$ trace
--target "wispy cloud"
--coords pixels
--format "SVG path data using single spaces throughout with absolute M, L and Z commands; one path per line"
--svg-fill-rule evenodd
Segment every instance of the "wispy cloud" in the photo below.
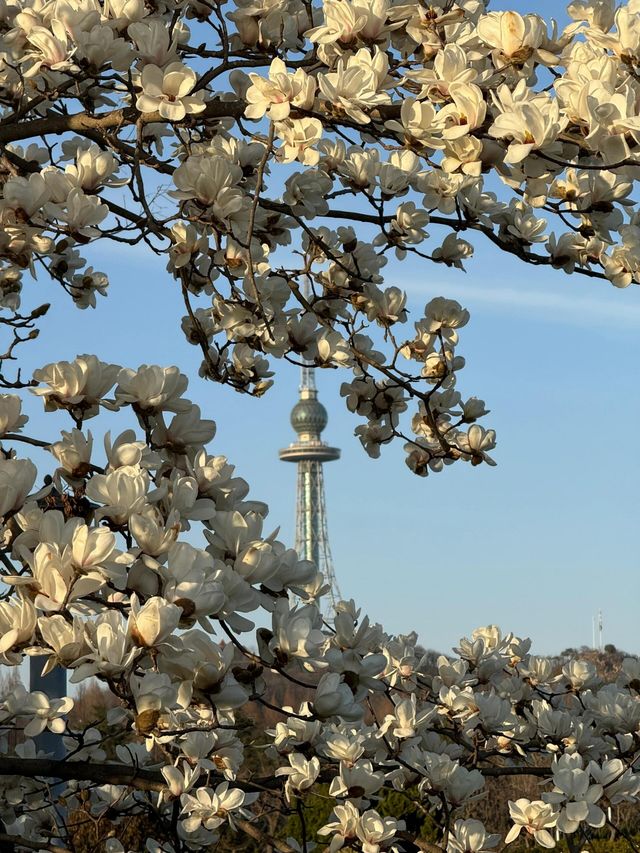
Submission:
M 491 307 L 497 311 L 522 316 L 534 316 L 544 321 L 583 326 L 621 326 L 635 329 L 640 328 L 640 294 L 634 285 L 625 290 L 619 290 L 603 282 L 597 296 L 588 292 L 589 283 L 583 283 L 584 290 L 572 284 L 570 292 L 554 292 L 547 286 L 543 288 L 523 281 L 521 286 L 491 286 L 445 282 L 435 288 L 432 283 L 427 286 L 414 282 L 405 285 L 410 301 L 415 302 L 430 297 L 436 292 L 459 301 L 469 308 Z M 568 286 L 566 282 L 558 281 L 558 290 Z

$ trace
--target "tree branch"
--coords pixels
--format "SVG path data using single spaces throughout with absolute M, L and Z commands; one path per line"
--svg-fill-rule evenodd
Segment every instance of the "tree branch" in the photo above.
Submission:
M 133 106 L 93 116 L 84 112 L 67 115 L 51 114 L 44 118 L 10 124 L 0 128 L 0 145 L 50 134 L 59 135 L 69 132 L 75 132 L 81 134 L 86 131 L 106 131 L 133 125 L 138 121 L 145 125 L 158 122 L 168 122 L 158 112 L 140 113 Z M 246 105 L 242 100 L 228 101 L 213 99 L 207 103 L 206 110 L 197 116 L 198 124 L 203 120 L 230 117 L 238 118 L 242 116 Z M 175 122 L 176 125 L 189 123 L 194 119 L 188 118 L 181 122 Z
M 20 847 L 36 851 L 49 851 L 49 853 L 68 853 L 68 849 L 60 846 L 45 842 L 40 842 L 32 841 L 20 836 L 16 836 L 4 833 L 0 833 L 0 845 L 10 845 L 11 848 Z
M 249 821 L 244 819 L 239 819 L 234 817 L 234 822 L 244 833 L 252 838 L 256 841 L 270 844 L 274 848 L 281 853 L 296 853 L 295 849 L 285 841 L 273 837 L 256 826 Z
M 103 784 L 125 785 L 143 791 L 159 792 L 167 789 L 167 783 L 160 772 L 155 770 L 147 770 L 125 764 L 113 763 L 98 764 L 86 761 L 65 761 L 46 759 L 26 759 L 3 756 L 0 762 L 0 776 L 13 775 L 20 775 L 31 778 L 37 777 L 58 779 L 65 781 L 87 781 Z M 277 790 L 282 784 L 279 778 L 271 776 L 247 782 L 236 780 L 230 784 L 246 792 L 263 792 L 267 790 Z M 211 773 L 210 778 L 217 781 L 228 781 L 220 774 Z M 204 777 L 200 784 L 205 784 Z

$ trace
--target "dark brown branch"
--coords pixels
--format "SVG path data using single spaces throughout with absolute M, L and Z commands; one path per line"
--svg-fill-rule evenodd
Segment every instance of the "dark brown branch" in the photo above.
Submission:
M 44 850 L 50 853 L 68 853 L 68 849 L 60 846 L 45 842 L 38 842 L 29 840 L 23 837 L 0 833 L 0 845 L 10 845 L 12 849 L 16 847 L 21 847 L 29 850 L 40 851 Z
M 252 838 L 256 841 L 268 844 L 281 853 L 296 853 L 296 850 L 283 840 L 276 838 L 261 830 L 256 826 L 247 820 L 234 818 L 234 822 L 244 833 Z
M 86 131 L 107 131 L 133 125 L 138 121 L 145 125 L 159 122 L 166 123 L 166 119 L 162 118 L 158 112 L 140 114 L 132 106 L 93 116 L 83 112 L 69 115 L 50 115 L 44 118 L 31 120 L 0 127 L 0 145 L 51 134 L 60 135 L 69 132 L 75 132 L 81 134 Z M 207 103 L 206 110 L 198 115 L 196 122 L 200 123 L 204 120 L 228 117 L 241 118 L 246 105 L 242 100 L 228 101 L 214 99 Z M 194 120 L 190 118 L 176 124 L 190 123 Z
M 96 764 L 84 761 L 64 761 L 45 759 L 26 759 L 3 756 L 0 762 L 0 776 L 17 775 L 33 778 L 49 778 L 67 781 L 85 781 L 103 784 L 125 785 L 143 791 L 159 792 L 167 789 L 167 783 L 160 772 L 117 763 Z M 277 790 L 282 784 L 280 779 L 271 776 L 254 780 L 250 783 L 237 780 L 233 782 L 233 786 L 248 792 L 263 792 L 267 790 Z M 222 775 L 211 774 L 211 778 L 221 782 L 226 780 Z
M 141 790 L 158 792 L 168 788 L 165 779 L 159 772 L 141 769 L 133 766 L 113 763 L 97 764 L 81 761 L 61 761 L 46 759 L 25 759 L 9 757 L 2 757 L 0 764 L 0 776 L 9 775 L 19 775 L 27 777 L 53 778 L 65 781 L 87 781 L 103 784 L 126 785 Z
M 29 437 L 24 435 L 11 433 L 5 433 L 2 438 L 6 441 L 16 441 L 29 444 L 38 447 L 47 449 L 51 447 L 52 443 Z

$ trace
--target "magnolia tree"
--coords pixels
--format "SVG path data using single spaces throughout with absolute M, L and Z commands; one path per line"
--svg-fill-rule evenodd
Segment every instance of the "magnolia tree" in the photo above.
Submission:
M 187 378 L 175 367 L 121 367 L 89 354 L 23 374 L 19 357 L 49 305 L 37 305 L 33 277 L 50 278 L 81 309 L 95 307 L 108 290 L 107 276 L 88 265 L 94 241 L 112 241 L 162 255 L 184 301 L 183 333 L 202 352 L 201 376 L 257 396 L 268 390 L 274 358 L 343 370 L 346 406 L 361 419 L 356 431 L 370 456 L 400 438 L 411 470 L 423 476 L 455 461 L 489 462 L 495 435 L 476 422 L 486 414 L 483 401 L 456 390 L 458 329 L 470 319 L 459 303 L 435 297 L 409 330 L 403 290 L 384 284 L 382 271 L 390 255 L 462 268 L 476 236 L 529 263 L 627 285 L 640 279 L 640 218 L 630 197 L 640 142 L 640 3 L 578 0 L 567 10 L 571 21 L 561 32 L 535 15 L 487 11 L 481 0 L 446 0 L 445 5 L 376 0 L 237 0 L 7 0 L 0 5 L 0 307 L 7 342 L 0 364 L 0 572 L 0 661 L 10 669 L 30 658 L 44 673 L 63 667 L 75 685 L 95 677 L 119 700 L 100 730 L 66 723 L 74 699 L 15 689 L 0 703 L 0 843 L 9 849 L 60 850 L 71 845 L 66 818 L 81 806 L 91 816 L 149 814 L 158 830 L 147 849 L 178 853 L 210 847 L 228 827 L 282 853 L 319 850 L 484 852 L 501 839 L 468 814 L 490 777 L 539 776 L 539 799 L 511 802 L 507 843 L 524 836 L 547 848 L 564 836 L 572 849 L 610 818 L 609 805 L 640 798 L 640 664 L 627 659 L 616 682 L 602 685 L 592 665 L 574 660 L 559 673 L 524 640 L 491 627 L 477 630 L 432 672 L 416 650 L 416 635 L 390 636 L 347 601 L 324 623 L 317 602 L 326 587 L 315 567 L 263 530 L 266 512 L 224 457 L 206 450 L 216 428 L 187 397 Z M 435 844 L 408 831 L 401 817 L 383 817 L 377 807 L 387 790 L 401 791 L 440 827 Z M 26 433 L 20 393 L 36 393 L 48 412 L 63 410 L 70 422 L 60 436 Z M 256 743 L 243 742 L 240 721 L 265 705 L 281 720 Z M 266 809 L 299 815 L 299 837 L 283 840 L 264 828 Z M 305 810 L 317 795 L 330 800 L 334 811 L 313 839 L 306 829 Z M 86 424 L 105 408 L 121 419 L 121 429 L 96 442 Z M 271 693 L 280 681 L 293 683 L 308 699 L 281 709 Z M 250 772 L 252 753 L 267 749 L 276 770 L 260 779 Z M 30 444 L 50 452 L 52 469 L 39 475 L 28 454 Z M 48 753 L 38 736 L 48 728 L 61 747 Z

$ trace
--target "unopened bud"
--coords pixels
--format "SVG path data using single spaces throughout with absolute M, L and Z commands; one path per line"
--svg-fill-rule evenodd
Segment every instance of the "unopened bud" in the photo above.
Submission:
M 50 303 L 46 303 L 33 310 L 31 317 L 35 319 L 42 317 L 47 314 L 50 308 Z

